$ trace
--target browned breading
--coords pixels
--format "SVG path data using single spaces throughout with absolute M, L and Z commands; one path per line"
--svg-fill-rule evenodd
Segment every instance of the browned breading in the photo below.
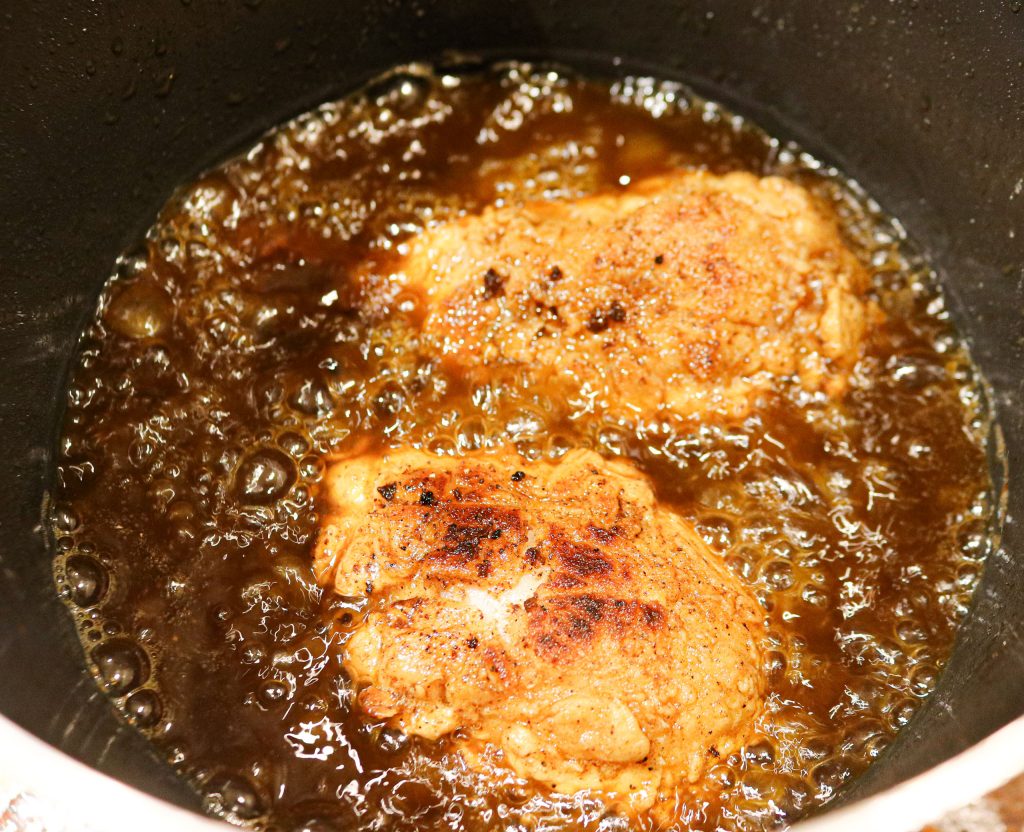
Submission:
M 591 451 L 573 450 L 556 463 L 530 463 L 511 450 L 450 458 L 404 449 L 383 457 L 373 454 L 336 462 L 327 473 L 326 514 L 315 556 L 319 579 L 344 596 L 371 595 L 370 611 L 349 642 L 343 661 L 359 691 L 358 703 L 372 718 L 387 719 L 409 733 L 435 739 L 458 731 L 458 746 L 475 766 L 488 746 L 501 750 L 505 766 L 561 792 L 593 789 L 626 808 L 643 809 L 699 775 L 715 754 L 730 753 L 748 740 L 765 691 L 761 658 L 762 615 L 749 589 L 724 568 L 686 521 L 657 503 L 648 480 L 628 463 L 606 460 Z
M 835 220 L 804 188 L 787 180 L 738 172 L 720 176 L 699 172 L 682 172 L 639 182 L 620 192 L 570 201 L 542 201 L 485 210 L 420 234 L 396 268 L 396 278 L 425 297 L 425 331 L 449 364 L 481 381 L 503 366 L 534 368 L 539 376 L 557 378 L 582 395 L 622 416 L 648 418 L 658 414 L 742 416 L 779 377 L 793 377 L 807 389 L 839 395 L 860 353 L 866 327 L 878 310 L 864 300 L 867 273 L 841 240 Z

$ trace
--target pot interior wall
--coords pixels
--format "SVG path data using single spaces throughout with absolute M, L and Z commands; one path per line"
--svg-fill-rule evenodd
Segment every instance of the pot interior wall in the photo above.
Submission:
M 612 55 L 688 81 L 794 139 L 858 179 L 923 242 L 943 276 L 962 328 L 991 384 L 1013 472 L 1024 458 L 1024 97 L 1024 15 L 1010 2 L 762 0 L 758 3 L 462 0 L 369 3 L 346 0 L 247 0 L 242 4 L 160 0 L 128 5 L 109 0 L 86 4 L 42 0 L 13 5 L 0 22 L 0 226 L 0 419 L 6 452 L 0 483 L 0 712 L 77 758 L 185 806 L 198 801 L 118 718 L 87 676 L 70 620 L 53 594 L 48 550 L 39 526 L 62 406 L 63 386 L 78 334 L 116 255 L 145 229 L 174 187 L 273 124 L 343 92 L 390 65 L 454 49 L 521 56 L 555 56 L 576 65 Z M 888 786 L 957 752 L 1024 711 L 1023 562 L 1024 540 L 1013 522 L 1006 526 L 1003 549 L 993 555 L 956 652 L 935 695 L 892 748 L 848 793 L 851 798 Z M 1010 517 L 1024 513 L 1024 478 L 1006 481 Z

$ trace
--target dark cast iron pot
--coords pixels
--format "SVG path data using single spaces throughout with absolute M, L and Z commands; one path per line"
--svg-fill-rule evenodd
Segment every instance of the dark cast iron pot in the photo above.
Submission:
M 1024 537 L 1015 518 L 1024 515 L 1024 27 L 1020 0 L 485 0 L 21 0 L 0 10 L 0 431 L 0 770 L 95 829 L 184 829 L 211 823 L 172 807 L 197 808 L 197 798 L 115 714 L 87 673 L 71 621 L 56 596 L 41 515 L 51 475 L 65 386 L 77 339 L 116 256 L 143 232 L 174 188 L 276 123 L 340 94 L 390 66 L 457 50 L 520 57 L 547 56 L 584 66 L 614 58 L 684 81 L 789 137 L 859 180 L 928 252 L 943 279 L 952 308 L 990 385 L 1008 465 L 993 468 L 1005 505 L 1002 545 L 991 555 L 973 607 L 937 691 L 887 753 L 839 799 L 844 807 L 810 822 L 832 828 L 910 828 L 1024 770 L 1024 656 Z

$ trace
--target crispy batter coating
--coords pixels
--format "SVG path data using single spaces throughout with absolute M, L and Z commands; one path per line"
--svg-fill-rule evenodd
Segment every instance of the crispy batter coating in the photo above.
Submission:
M 398 278 L 425 298 L 425 332 L 450 365 L 478 380 L 487 380 L 497 367 L 525 367 L 565 383 L 570 391 L 623 417 L 649 419 L 660 415 L 741 417 L 780 378 L 795 378 L 805 389 L 841 395 L 877 308 L 863 300 L 869 278 L 841 239 L 835 219 L 802 187 L 784 179 L 737 172 L 719 176 L 701 172 L 680 172 L 639 182 L 622 191 L 571 201 L 541 201 L 484 210 L 419 234 L 397 268 Z
M 616 805 L 635 811 L 672 798 L 676 786 L 697 779 L 711 760 L 741 747 L 748 740 L 765 691 L 760 645 L 764 618 L 749 589 L 727 570 L 683 518 L 657 504 L 648 479 L 630 465 L 583 450 L 571 451 L 556 463 L 528 463 L 512 450 L 444 458 L 414 450 L 400 450 L 383 457 L 373 453 L 335 463 L 327 472 L 326 515 L 315 553 L 319 580 L 344 596 L 370 596 L 367 615 L 347 644 L 344 661 L 365 712 L 421 737 L 439 738 L 459 731 L 453 740 L 472 766 L 500 750 L 499 763 L 560 793 L 591 788 Z

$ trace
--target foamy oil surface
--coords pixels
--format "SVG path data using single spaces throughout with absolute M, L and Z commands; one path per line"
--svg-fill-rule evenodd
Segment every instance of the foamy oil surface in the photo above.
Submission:
M 769 625 L 770 696 L 757 743 L 713 766 L 697 789 L 680 797 L 674 829 L 772 829 L 824 803 L 879 755 L 933 689 L 988 552 L 993 504 L 984 451 L 988 425 L 978 378 L 950 323 L 932 274 L 893 221 L 841 174 L 678 85 L 635 76 L 604 83 L 556 69 L 514 63 L 491 67 L 402 68 L 343 101 L 328 104 L 274 131 L 242 155 L 200 178 L 170 201 L 138 251 L 121 259 L 87 331 L 68 399 L 54 518 L 56 585 L 74 612 L 93 673 L 124 714 L 202 792 L 208 811 L 252 828 L 282 830 L 520 830 L 657 828 L 657 820 L 617 818 L 592 797 L 543 795 L 516 778 L 484 786 L 444 744 L 412 740 L 355 712 L 339 650 L 362 608 L 321 591 L 310 569 L 323 457 L 354 443 L 409 444 L 448 454 L 511 441 L 527 456 L 556 458 L 573 446 L 629 457 L 653 477 L 660 497 L 694 522 L 709 544 L 758 593 Z M 783 175 L 801 182 L 838 211 L 848 241 L 873 274 L 874 297 L 888 312 L 839 403 L 782 385 L 768 403 L 738 425 L 629 425 L 562 398 L 531 376 L 473 387 L 447 374 L 418 342 L 419 300 L 402 294 L 370 307 L 345 290 L 345 272 L 369 251 L 396 252 L 424 226 L 489 205 L 586 195 L 681 166 Z

